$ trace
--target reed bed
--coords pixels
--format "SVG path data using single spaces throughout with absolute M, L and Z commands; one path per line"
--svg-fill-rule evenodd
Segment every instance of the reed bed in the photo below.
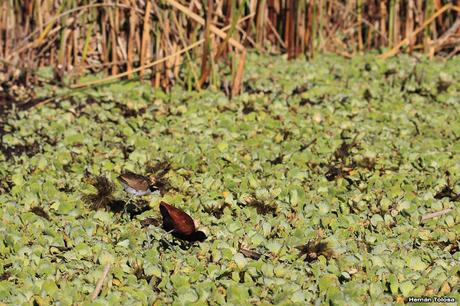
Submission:
M 76 88 L 94 85 L 121 78 L 138 78 L 151 82 L 152 86 L 168 90 L 178 81 L 188 88 L 198 89 L 209 86 L 218 88 L 226 85 L 221 72 L 228 70 L 232 81 L 227 91 L 233 96 L 240 92 L 247 47 L 265 53 L 286 53 L 289 59 L 305 56 L 310 58 L 321 52 L 334 52 L 349 58 L 360 52 L 377 49 L 383 58 L 402 52 L 420 51 L 430 55 L 452 56 L 460 52 L 460 1 L 423 0 L 392 0 L 386 1 L 366 0 L 260 0 L 215 0 L 190 1 L 168 0 L 155 1 L 144 0 L 4 0 L 0 6 L 0 82 L 3 86 L 3 96 L 9 84 L 20 82 L 27 84 L 39 82 L 35 73 L 38 68 L 48 66 L 54 68 L 53 82 Z M 81 76 L 100 73 L 103 77 L 93 82 L 81 82 Z

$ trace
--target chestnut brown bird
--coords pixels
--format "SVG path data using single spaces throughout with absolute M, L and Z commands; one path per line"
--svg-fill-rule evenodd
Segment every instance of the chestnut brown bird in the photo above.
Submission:
M 192 218 L 188 214 L 181 210 L 173 206 L 162 201 L 160 204 L 160 211 L 163 218 L 163 228 L 167 231 L 172 233 L 176 237 L 183 240 L 191 242 L 200 241 L 204 241 L 207 237 L 204 232 L 196 230 L 194 222 Z

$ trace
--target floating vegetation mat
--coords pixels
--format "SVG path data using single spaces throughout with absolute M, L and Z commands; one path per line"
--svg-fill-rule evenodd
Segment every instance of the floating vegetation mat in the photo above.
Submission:
M 149 84 L 119 82 L 102 87 L 86 89 L 26 111 L 3 115 L 0 173 L 0 301 L 7 304 L 116 305 L 212 304 L 257 305 L 277 304 L 290 305 L 323 304 L 372 305 L 402 303 L 410 296 L 445 296 L 460 299 L 459 249 L 460 221 L 460 57 L 444 61 L 428 61 L 424 58 L 399 57 L 384 61 L 369 55 L 348 59 L 332 56 L 320 56 L 310 62 L 249 54 L 243 85 L 245 93 L 230 101 L 222 92 L 210 89 L 197 92 L 187 92 L 175 87 L 169 94 L 152 90 Z M 159 204 L 162 200 L 193 216 L 195 226 L 206 234 L 206 241 L 186 245 L 162 229 Z M 163 188 L 161 193 L 129 199 L 116 179 L 125 170 L 152 176 Z M 44 94 L 56 88 L 41 88 Z M 132 208 L 122 207 L 129 201 Z

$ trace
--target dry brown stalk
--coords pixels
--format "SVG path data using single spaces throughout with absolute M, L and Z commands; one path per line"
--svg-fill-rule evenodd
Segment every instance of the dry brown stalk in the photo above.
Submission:
M 244 66 L 246 58 L 246 50 L 243 50 L 240 55 L 237 71 L 233 80 L 233 84 L 231 93 L 232 97 L 238 95 L 241 89 L 242 78 L 244 69 Z
M 395 6 L 394 11 L 395 9 L 394 17 L 394 21 L 393 19 L 394 25 L 394 32 L 393 39 L 394 37 L 393 44 L 398 44 L 400 41 L 400 26 L 401 22 L 400 15 L 400 0 L 395 0 Z
M 451 212 L 452 210 L 451 208 L 447 208 L 440 211 L 424 215 L 421 219 L 422 222 L 425 221 L 441 216 L 445 215 Z
M 212 24 L 213 4 L 213 0 L 208 0 L 206 18 L 206 23 L 204 35 L 205 39 L 203 46 L 203 54 L 201 57 L 202 61 L 201 66 L 201 76 L 198 82 L 197 81 L 198 88 L 201 88 L 204 83 L 207 79 L 210 71 L 210 67 L 208 67 L 208 62 L 210 55 L 211 40 L 210 33 L 210 29 Z
M 148 0 L 146 4 L 145 15 L 144 14 L 143 26 L 144 24 L 142 35 L 142 39 L 140 57 L 140 69 L 141 67 L 139 74 L 141 80 L 143 80 L 144 72 L 144 65 L 146 60 L 147 54 L 147 48 L 149 44 L 150 40 L 150 13 L 152 9 L 152 1 Z
M 278 32 L 274 27 L 269 18 L 267 21 L 267 24 L 272 32 L 276 38 L 276 39 L 280 45 L 284 48 L 286 48 L 286 45 L 280 36 Z
M 92 294 L 91 299 L 94 300 L 97 298 L 101 290 L 107 276 L 111 267 L 111 265 L 109 262 L 105 267 L 103 273 L 97 283 L 95 289 Z
M 118 19 L 115 15 L 116 13 L 112 10 L 116 10 L 116 8 L 113 9 L 109 8 L 108 11 L 108 17 L 110 28 L 110 32 L 111 54 L 111 59 L 113 63 L 117 62 L 118 58 L 117 45 L 118 33 L 116 23 Z M 114 64 L 112 67 L 111 74 L 114 75 L 118 74 L 118 66 Z M 131 73 L 126 74 L 129 76 L 130 74 Z
M 161 40 L 157 38 L 156 41 L 156 50 L 157 60 L 156 62 L 152 67 L 157 64 L 163 63 L 166 59 L 163 62 L 162 57 L 162 51 L 160 47 L 161 45 Z M 156 69 L 154 78 L 152 84 L 155 88 L 158 88 L 160 85 L 161 75 L 161 71 L 160 69 Z M 160 37 L 160 32 L 158 28 L 156 32 L 156 37 Z M 149 65 L 145 65 L 144 68 L 147 68 L 148 66 Z M 187 50 L 184 50 L 184 54 L 186 51 Z
M 363 27 L 362 4 L 362 0 L 358 0 L 357 3 L 357 17 L 358 29 L 357 34 L 358 46 L 358 50 L 361 51 L 363 50 L 363 36 L 362 38 L 363 32 L 362 34 Z
M 128 47 L 127 60 L 127 70 L 128 74 L 126 78 L 131 79 L 132 75 L 132 71 L 134 59 L 135 36 L 137 19 L 136 21 L 136 15 L 133 8 L 135 7 L 135 2 L 134 4 L 132 0 L 131 3 L 131 7 L 132 7 L 129 13 L 129 33 L 128 44 L 127 49 Z
M 407 7 L 406 16 L 406 23 L 405 32 L 407 37 L 409 38 L 408 42 L 409 50 L 409 54 L 413 54 L 412 53 L 416 39 L 415 35 L 412 35 L 412 31 L 414 27 L 414 14 L 415 8 L 414 10 L 415 3 L 414 5 L 414 0 L 409 0 Z

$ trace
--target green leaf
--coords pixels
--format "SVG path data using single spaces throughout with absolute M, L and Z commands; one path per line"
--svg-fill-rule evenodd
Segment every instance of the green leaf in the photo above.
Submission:
M 404 281 L 406 282 L 402 282 L 399 286 L 402 293 L 405 297 L 409 296 L 410 292 L 414 289 L 415 286 L 413 285 L 411 281 Z
M 412 270 L 419 271 L 423 271 L 427 268 L 428 264 L 424 263 L 421 258 L 413 255 L 408 258 L 408 265 Z
M 48 295 L 54 295 L 59 289 L 56 284 L 54 280 L 50 279 L 46 279 L 42 284 L 42 288 L 41 286 L 43 292 Z
M 389 277 L 390 289 L 392 294 L 394 295 L 398 294 L 399 283 L 397 277 L 393 274 L 392 273 Z
M 378 214 L 374 214 L 371 218 L 371 223 L 373 226 L 377 226 L 378 224 L 379 223 L 384 222 L 384 221 L 381 215 Z
M 222 142 L 218 144 L 217 147 L 220 150 L 218 151 L 225 152 L 228 148 L 228 144 L 226 142 Z
M 234 256 L 234 260 L 240 270 L 241 270 L 247 265 L 248 261 L 244 256 L 244 255 L 240 253 L 236 253 Z

